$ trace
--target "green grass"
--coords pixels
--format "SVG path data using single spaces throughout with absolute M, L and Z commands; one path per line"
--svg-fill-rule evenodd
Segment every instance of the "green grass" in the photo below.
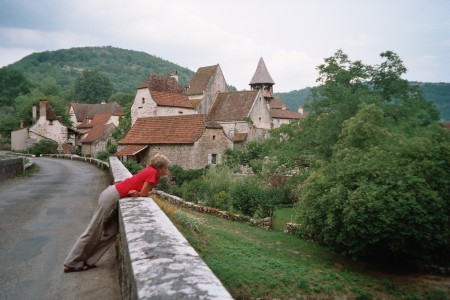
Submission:
M 293 222 L 294 218 L 294 213 L 292 208 L 288 207 L 285 208 L 282 208 L 275 210 L 274 214 L 273 223 L 273 229 L 279 231 L 284 231 L 286 223 Z
M 229 291 L 235 299 L 274 299 L 333 299 L 337 298 L 358 299 L 434 299 L 439 296 L 443 299 L 450 299 L 450 278 L 406 274 L 390 273 L 378 268 L 349 260 L 314 243 L 274 230 L 266 230 L 261 228 L 179 208 L 155 198 L 158 203 Z M 289 212 L 283 210 L 279 215 L 288 216 Z

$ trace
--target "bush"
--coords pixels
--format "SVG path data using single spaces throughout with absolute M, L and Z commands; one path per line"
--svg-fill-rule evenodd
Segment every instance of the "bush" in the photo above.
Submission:
M 42 154 L 56 154 L 58 153 L 57 149 L 59 145 L 55 142 L 50 140 L 44 139 L 38 142 L 29 148 L 29 154 L 33 154 L 38 156 Z
M 108 161 L 110 156 L 110 153 L 108 151 L 104 150 L 102 151 L 98 151 L 96 155 L 96 158 L 103 161 Z
M 133 175 L 138 173 L 139 172 L 144 169 L 144 166 L 143 166 L 139 164 L 134 161 L 124 161 L 123 164 Z

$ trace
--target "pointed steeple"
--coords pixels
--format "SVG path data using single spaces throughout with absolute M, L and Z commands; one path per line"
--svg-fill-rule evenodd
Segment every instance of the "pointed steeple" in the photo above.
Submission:
M 274 82 L 268 71 L 264 61 L 262 57 L 261 57 L 255 72 L 250 82 L 251 90 L 261 90 L 266 101 L 268 104 L 273 97 L 273 88 Z
M 255 72 L 251 80 L 250 85 L 257 84 L 275 84 L 273 80 L 268 71 L 264 61 L 262 57 L 261 57 L 259 61 Z

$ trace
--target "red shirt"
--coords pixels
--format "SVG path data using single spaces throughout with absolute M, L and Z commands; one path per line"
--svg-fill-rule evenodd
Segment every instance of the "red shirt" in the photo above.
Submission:
M 140 172 L 131 177 L 124 180 L 116 184 L 115 186 L 121 197 L 122 198 L 129 197 L 128 192 L 132 190 L 141 191 L 145 181 L 146 182 L 151 183 L 155 185 L 159 183 L 159 176 L 157 171 L 153 166 L 148 166 Z

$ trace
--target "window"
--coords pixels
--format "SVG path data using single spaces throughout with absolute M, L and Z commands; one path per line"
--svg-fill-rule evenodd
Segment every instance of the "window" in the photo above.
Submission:
M 213 165 L 220 164 L 221 162 L 221 154 L 217 154 L 213 153 L 214 154 L 208 154 L 208 165 Z
M 213 142 L 215 140 L 216 136 L 214 134 L 212 137 Z
M 145 98 L 143 96 L 142 100 L 142 104 L 146 103 L 145 102 Z

